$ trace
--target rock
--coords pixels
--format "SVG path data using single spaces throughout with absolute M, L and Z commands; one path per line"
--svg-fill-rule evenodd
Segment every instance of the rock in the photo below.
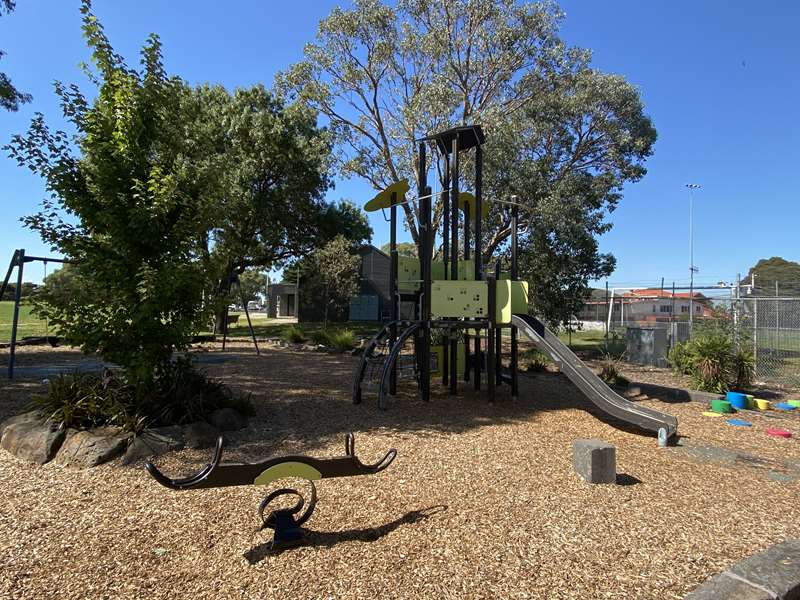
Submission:
M 247 419 L 235 410 L 227 407 L 215 410 L 209 417 L 208 422 L 221 431 L 233 431 L 243 429 L 247 424 Z
M 91 430 L 79 431 L 71 430 L 67 432 L 66 438 L 54 460 L 56 465 L 83 468 L 90 468 L 109 461 L 123 453 L 127 447 L 131 434 L 122 432 L 119 428 L 111 427 L 104 427 Z
M 36 422 L 43 422 L 43 419 L 36 410 L 13 416 L 0 423 L 0 438 L 1 438 L 6 427 L 15 423 Z
M 771 592 L 778 598 L 793 600 L 800 599 L 800 539 L 790 539 L 774 545 L 759 553 L 744 559 L 733 565 L 728 572 L 738 579 L 744 580 L 757 587 Z
M 219 433 L 218 429 L 206 422 L 201 421 L 189 424 L 183 427 L 183 436 L 186 448 L 209 448 L 215 446 Z
M 142 434 L 136 436 L 128 448 L 123 457 L 121 463 L 127 465 L 140 460 L 154 456 L 160 455 L 172 450 L 180 449 L 184 446 L 183 433 L 180 426 L 170 426 L 145 430 Z
M 597 439 L 580 439 L 573 442 L 573 467 L 580 477 L 590 483 L 615 483 L 616 477 L 615 446 Z
M 20 421 L 9 424 L 5 424 L 0 442 L 1 447 L 20 458 L 41 464 L 46 463 L 54 457 L 59 449 L 66 435 L 66 431 L 50 421 L 43 421 L 37 417 L 37 420 L 28 420 Z

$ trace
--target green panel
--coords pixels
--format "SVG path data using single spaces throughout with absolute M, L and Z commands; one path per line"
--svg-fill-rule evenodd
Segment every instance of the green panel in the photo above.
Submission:
M 308 464 L 294 461 L 287 461 L 273 466 L 262 472 L 253 482 L 254 485 L 266 485 L 276 480 L 284 478 L 295 477 L 310 480 L 318 480 L 322 477 L 320 472 L 309 465 Z
M 431 300 L 432 318 L 486 317 L 488 308 L 487 300 L 488 296 L 486 282 L 480 281 L 454 281 L 440 280 L 432 282 L 432 295 Z

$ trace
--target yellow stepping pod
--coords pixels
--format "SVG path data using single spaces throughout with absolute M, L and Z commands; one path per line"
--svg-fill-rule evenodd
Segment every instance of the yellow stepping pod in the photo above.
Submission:
M 725 416 L 721 413 L 719 413 L 708 411 L 704 411 L 701 415 L 708 417 L 720 417 Z
M 288 461 L 272 466 L 261 473 L 253 482 L 254 485 L 266 485 L 276 480 L 284 478 L 294 477 L 309 480 L 318 480 L 322 478 L 321 473 L 306 463 L 292 461 Z

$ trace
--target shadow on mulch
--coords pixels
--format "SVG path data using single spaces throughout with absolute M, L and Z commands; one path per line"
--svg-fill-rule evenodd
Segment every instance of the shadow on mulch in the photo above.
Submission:
M 623 473 L 617 474 L 615 484 L 621 486 L 629 486 L 636 485 L 642 483 L 642 480 L 636 477 L 629 474 Z
M 305 537 L 300 543 L 288 547 L 273 550 L 271 542 L 260 544 L 247 551 L 244 556 L 252 566 L 264 560 L 268 556 L 275 556 L 300 547 L 319 547 L 330 548 L 339 543 L 353 541 L 368 543 L 376 541 L 402 526 L 418 523 L 448 509 L 447 505 L 437 505 L 419 510 L 411 511 L 399 518 L 378 527 L 345 530 L 336 532 L 321 532 L 310 530 L 305 530 Z

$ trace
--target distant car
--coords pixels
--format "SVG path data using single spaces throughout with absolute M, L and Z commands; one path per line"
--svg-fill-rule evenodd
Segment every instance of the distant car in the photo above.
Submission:
M 247 306 L 248 310 L 254 311 L 258 311 L 262 308 L 260 304 L 256 301 L 250 301 Z

